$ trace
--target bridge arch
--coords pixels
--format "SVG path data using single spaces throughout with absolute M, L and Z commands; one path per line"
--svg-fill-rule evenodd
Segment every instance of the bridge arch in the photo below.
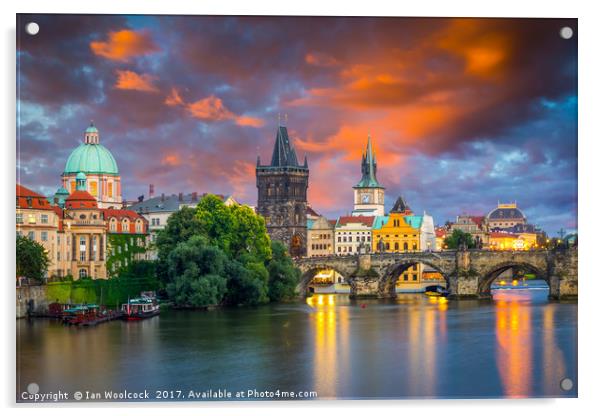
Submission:
M 326 262 L 322 263 L 313 263 L 301 266 L 300 268 L 302 273 L 297 289 L 299 295 L 304 296 L 307 292 L 308 287 L 311 281 L 319 271 L 324 270 L 333 270 L 341 275 L 346 283 L 351 283 L 350 277 L 354 270 L 349 270 L 344 267 L 340 267 L 336 264 L 333 264 Z
M 477 295 L 480 297 L 491 297 L 491 285 L 502 273 L 512 268 L 521 268 L 531 273 L 535 274 L 536 278 L 546 281 L 551 292 L 553 284 L 547 271 L 540 266 L 524 261 L 505 261 L 499 263 L 492 267 L 480 276 L 478 282 Z
M 452 270 L 448 270 L 443 266 L 434 261 L 420 257 L 421 258 L 404 258 L 387 267 L 379 280 L 378 289 L 378 293 L 379 297 L 397 297 L 396 284 L 401 274 L 409 268 L 415 265 L 423 264 L 432 268 L 441 274 L 446 282 L 446 286 L 449 287 Z

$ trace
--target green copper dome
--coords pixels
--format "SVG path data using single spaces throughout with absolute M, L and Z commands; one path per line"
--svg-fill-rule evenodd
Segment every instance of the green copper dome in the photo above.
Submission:
M 95 124 L 91 124 L 85 131 L 85 133 L 98 133 L 98 129 L 93 125 Z
M 64 174 L 71 174 L 81 172 L 88 174 L 101 174 L 118 175 L 119 173 L 116 161 L 110 151 L 101 144 L 82 143 L 72 152 L 68 159 L 64 170 Z

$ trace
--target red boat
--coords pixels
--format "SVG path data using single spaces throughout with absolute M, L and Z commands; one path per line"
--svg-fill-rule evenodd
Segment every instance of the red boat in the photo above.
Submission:
M 127 320 L 140 320 L 159 315 L 160 311 L 160 307 L 157 303 L 155 298 L 143 296 L 143 297 L 128 300 L 128 302 L 122 305 L 121 311 L 122 313 L 122 319 Z

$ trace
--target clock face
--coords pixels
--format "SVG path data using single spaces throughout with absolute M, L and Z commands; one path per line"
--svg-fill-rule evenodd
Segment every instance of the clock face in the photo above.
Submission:
M 370 201 L 370 195 L 368 194 L 363 194 L 362 197 L 362 202 L 365 203 L 369 203 Z

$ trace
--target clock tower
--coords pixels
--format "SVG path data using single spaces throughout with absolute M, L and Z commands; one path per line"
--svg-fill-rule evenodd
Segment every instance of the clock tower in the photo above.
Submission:
M 375 155 L 373 151 L 371 138 L 369 135 L 365 153 L 363 153 L 361 165 L 362 177 L 359 183 L 353 187 L 354 191 L 354 205 L 353 216 L 385 216 L 384 203 L 384 193 L 385 189 L 378 181 L 376 177 L 377 165 Z

